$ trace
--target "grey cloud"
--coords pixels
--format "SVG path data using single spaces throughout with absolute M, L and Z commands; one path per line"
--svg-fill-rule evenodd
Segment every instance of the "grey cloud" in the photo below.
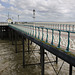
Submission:
M 57 20 L 56 21 L 62 20 L 62 21 L 66 20 L 64 21 L 68 20 L 72 20 L 70 19 L 74 18 L 75 12 L 74 8 L 75 10 L 75 3 L 74 5 L 75 1 L 75 0 L 9 0 L 9 4 L 13 5 L 10 7 L 9 8 L 9 9 L 12 13 L 15 18 L 14 14 L 15 15 L 18 15 L 19 13 L 21 20 L 23 20 L 27 18 L 32 20 L 33 11 L 31 10 L 35 9 L 36 10 L 35 14 L 36 12 L 36 21 L 39 20 L 43 20 L 41 21 L 48 20 L 50 21 L 55 20 L 53 21 Z M 16 16 L 15 20 L 17 18 Z

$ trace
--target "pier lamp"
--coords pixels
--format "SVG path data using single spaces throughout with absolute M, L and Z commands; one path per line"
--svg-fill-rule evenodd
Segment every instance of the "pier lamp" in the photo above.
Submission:
M 35 29 L 35 10 L 33 8 L 33 24 L 34 28 L 32 29 L 34 29 L 33 32 Z M 35 33 L 34 31 L 33 35 Z
M 33 8 L 33 19 L 35 19 L 35 10 Z
M 19 14 L 18 16 L 18 23 L 19 21 Z
M 35 25 L 35 10 L 33 8 L 33 21 Z

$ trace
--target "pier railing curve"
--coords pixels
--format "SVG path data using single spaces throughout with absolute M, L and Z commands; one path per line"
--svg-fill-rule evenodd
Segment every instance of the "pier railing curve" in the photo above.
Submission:
M 69 25 L 68 24 L 50 24 L 49 27 L 46 27 L 40 24 L 40 25 L 37 24 L 34 26 L 33 25 L 21 25 L 19 24 L 18 26 L 17 24 L 13 24 L 15 28 L 18 27 L 19 29 L 22 29 L 23 32 L 25 32 L 26 34 L 45 42 L 45 43 L 49 43 L 50 45 L 54 45 L 54 32 L 57 31 L 59 33 L 58 36 L 59 38 L 58 39 L 59 42 L 58 42 L 58 45 L 57 48 L 60 48 L 61 47 L 60 44 L 61 44 L 61 32 L 64 32 L 65 33 L 66 32 L 68 34 L 67 39 L 69 40 L 67 41 L 67 47 L 66 47 L 66 50 L 64 51 L 69 52 L 69 46 L 70 46 L 70 33 L 75 33 L 74 28 L 75 26 L 74 25 L 70 25 L 70 24 Z M 52 37 L 51 37 L 53 39 L 49 40 L 50 37 L 49 37 L 50 32 L 49 31 L 51 31 L 52 33 L 51 33 L 52 34 Z M 41 26 L 40 25 L 41 25 Z M 51 41 L 51 42 L 50 42 Z

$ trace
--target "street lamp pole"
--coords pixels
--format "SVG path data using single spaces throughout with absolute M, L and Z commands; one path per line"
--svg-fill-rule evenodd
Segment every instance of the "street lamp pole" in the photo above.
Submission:
M 33 8 L 33 19 L 35 23 L 35 10 Z
M 19 21 L 19 14 L 18 16 L 18 23 Z
M 34 29 L 33 27 L 34 31 L 33 29 L 35 35 L 35 10 L 33 8 L 33 23 Z

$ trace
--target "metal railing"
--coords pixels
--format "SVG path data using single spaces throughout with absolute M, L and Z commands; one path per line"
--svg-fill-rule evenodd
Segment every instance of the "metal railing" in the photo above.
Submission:
M 0 22 L 0 26 L 8 25 L 8 23 L 6 22 Z
M 40 23 L 42 24 L 38 23 L 35 23 L 36 26 L 43 26 L 48 28 L 61 30 L 70 31 L 74 32 L 75 30 L 75 25 L 73 24 L 52 24 Z
M 46 26 L 44 25 L 45 26 L 41 25 L 41 26 L 37 24 L 37 26 L 35 23 L 35 26 L 31 25 L 13 25 L 19 28 L 20 30 L 21 28 L 23 32 L 24 31 L 26 34 L 38 39 L 39 39 L 46 42 L 46 43 L 50 43 L 51 44 L 49 45 L 54 45 L 54 31 L 60 32 L 59 33 L 58 35 L 59 37 L 58 41 L 59 39 L 58 46 L 56 47 L 60 48 L 61 38 L 61 32 L 66 32 L 68 34 L 67 38 L 68 38 L 66 50 L 66 52 L 69 52 L 70 38 L 70 33 L 75 33 L 74 28 L 75 26 L 74 25 L 62 24 L 56 24 L 58 25 L 54 24 L 50 24 L 48 28 L 47 24 Z M 51 42 L 49 42 L 49 37 L 50 39 L 49 35 L 49 31 L 51 30 L 52 34 L 52 38 Z

